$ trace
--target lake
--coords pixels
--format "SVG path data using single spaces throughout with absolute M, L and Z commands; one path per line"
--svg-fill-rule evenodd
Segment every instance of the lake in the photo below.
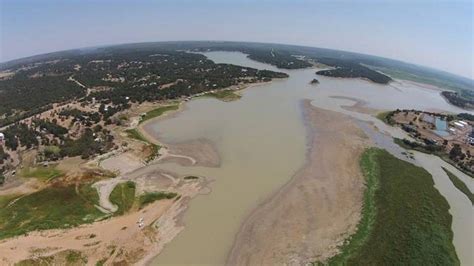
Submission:
M 273 192 L 285 184 L 304 163 L 307 146 L 306 132 L 301 111 L 302 99 L 311 99 L 314 106 L 347 114 L 361 121 L 374 123 L 380 130 L 393 136 L 402 137 L 406 136 L 403 131 L 387 126 L 371 115 L 351 111 L 341 106 L 351 106 L 358 100 L 366 103 L 366 107 L 383 110 L 402 109 L 438 110 L 450 112 L 463 112 L 463 110 L 448 104 L 437 91 L 401 81 L 396 81 L 389 85 L 381 85 L 358 79 L 344 79 L 316 76 L 315 69 L 283 70 L 248 59 L 244 54 L 233 52 L 210 52 L 204 54 L 217 63 L 227 63 L 288 73 L 291 77 L 243 90 L 240 101 L 224 102 L 210 98 L 198 98 L 187 102 L 185 110 L 174 116 L 154 122 L 148 128 L 151 134 L 168 144 L 205 138 L 214 144 L 221 157 L 221 164 L 219 168 L 185 167 L 174 164 L 164 164 L 162 168 L 182 174 L 207 176 L 215 181 L 210 184 L 211 193 L 194 198 L 184 216 L 185 229 L 165 247 L 162 253 L 154 259 L 153 264 L 207 264 L 222 265 L 243 220 L 255 207 Z M 449 202 L 453 219 L 454 243 L 462 263 L 468 265 L 473 263 L 470 251 L 472 247 L 472 226 L 474 212 L 469 200 L 454 187 L 440 169 L 442 162 L 435 157 L 416 154 L 417 163 L 426 167 L 434 177 L 436 186 Z M 472 188 L 472 179 L 463 175 L 459 176 Z M 317 86 L 308 83 L 315 77 L 321 82 Z M 456 169 L 452 169 L 455 174 L 462 175 Z

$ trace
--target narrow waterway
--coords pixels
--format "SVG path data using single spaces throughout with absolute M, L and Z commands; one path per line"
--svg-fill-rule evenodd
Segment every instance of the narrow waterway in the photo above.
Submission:
M 388 134 L 400 137 L 405 136 L 402 131 L 385 125 L 370 115 L 353 112 L 341 107 L 354 105 L 354 100 L 347 98 L 336 98 L 332 96 L 341 96 L 361 100 L 371 108 L 385 110 L 408 108 L 427 110 L 443 110 L 453 112 L 463 111 L 446 103 L 437 91 L 398 81 L 390 85 L 379 85 L 363 80 L 329 78 L 315 75 L 315 69 L 284 71 L 291 76 L 287 79 L 279 80 L 253 87 L 243 91 L 241 100 L 231 102 L 224 102 L 209 98 L 200 98 L 188 102 L 184 111 L 168 119 L 159 120 L 149 125 L 147 130 L 162 141 L 169 144 L 198 139 L 206 139 L 212 142 L 220 154 L 221 164 L 219 168 L 192 167 L 184 167 L 174 164 L 162 165 L 165 169 L 179 173 L 205 176 L 215 180 L 210 185 L 211 193 L 194 198 L 184 216 L 185 229 L 173 240 L 153 262 L 153 264 L 207 264 L 222 265 L 242 222 L 250 211 L 269 195 L 286 183 L 303 164 L 307 147 L 304 123 L 301 113 L 301 100 L 312 99 L 312 104 L 319 107 L 348 114 L 361 121 L 371 122 Z M 459 191 L 446 181 L 447 177 L 437 171 L 440 162 L 434 158 L 416 155 L 416 161 L 428 169 L 433 175 L 437 187 L 449 202 L 453 216 L 454 243 L 463 265 L 471 265 L 474 261 L 471 254 L 473 233 L 471 227 L 473 220 L 473 210 L 472 205 L 467 206 Z M 256 62 L 249 59 L 243 54 L 230 52 L 211 52 L 205 54 L 216 63 L 229 63 L 263 69 L 279 70 L 269 65 Z M 321 82 L 317 86 L 310 85 L 309 81 L 316 77 Z

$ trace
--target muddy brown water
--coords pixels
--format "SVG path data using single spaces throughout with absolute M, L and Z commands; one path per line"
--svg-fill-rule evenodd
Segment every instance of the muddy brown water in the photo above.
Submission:
M 397 81 L 390 85 L 379 85 L 363 80 L 330 78 L 315 75 L 315 69 L 283 70 L 248 59 L 244 54 L 231 52 L 211 52 L 206 54 L 212 61 L 286 72 L 291 76 L 287 79 L 278 80 L 244 90 L 240 101 L 224 102 L 209 98 L 199 98 L 186 103 L 186 109 L 177 115 L 148 124 L 145 130 L 165 143 L 178 143 L 198 139 L 207 139 L 214 144 L 221 157 L 220 168 L 184 167 L 174 164 L 160 165 L 164 169 L 182 174 L 205 176 L 215 180 L 209 185 L 212 191 L 208 194 L 199 196 L 192 200 L 183 217 L 185 228 L 174 240 L 167 244 L 161 254 L 152 261 L 152 265 L 191 264 L 223 265 L 242 222 L 252 209 L 288 181 L 304 163 L 307 146 L 306 133 L 301 110 L 301 100 L 312 99 L 312 105 L 348 114 L 361 121 L 373 123 L 382 131 L 391 136 L 404 137 L 404 132 L 385 125 L 372 116 L 349 111 L 340 107 L 354 104 L 354 100 L 331 97 L 340 96 L 363 100 L 371 108 L 385 110 L 408 108 L 457 112 L 464 111 L 446 103 L 437 91 L 401 81 Z M 462 264 L 471 265 L 474 261 L 471 254 L 473 234 L 472 225 L 474 212 L 470 202 L 446 180 L 447 176 L 439 171 L 441 162 L 435 157 L 416 154 L 415 160 L 433 174 L 436 186 L 449 202 L 453 219 L 454 243 Z M 472 189 L 472 178 L 461 176 Z M 308 83 L 315 77 L 321 82 L 315 86 Z

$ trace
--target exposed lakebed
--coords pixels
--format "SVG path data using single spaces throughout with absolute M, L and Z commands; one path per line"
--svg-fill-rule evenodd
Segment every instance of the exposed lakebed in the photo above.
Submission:
M 153 264 L 223 264 L 242 223 L 251 211 L 274 192 L 284 185 L 304 165 L 308 144 L 301 105 L 304 99 L 311 99 L 314 106 L 347 114 L 361 121 L 372 122 L 382 131 L 397 137 L 405 136 L 403 132 L 385 125 L 371 115 L 348 110 L 341 106 L 351 106 L 358 101 L 364 102 L 366 107 L 380 110 L 403 109 L 440 110 L 459 113 L 463 110 L 447 104 L 438 91 L 397 80 L 389 85 L 380 85 L 357 79 L 341 79 L 318 76 L 319 85 L 308 84 L 315 76 L 315 69 L 288 70 L 289 78 L 258 85 L 243 91 L 241 100 L 225 102 L 210 98 L 199 98 L 186 103 L 186 108 L 176 115 L 150 123 L 146 127 L 147 131 L 164 143 L 171 144 L 203 139 L 213 143 L 220 156 L 220 167 L 186 167 L 170 163 L 159 165 L 164 169 L 185 175 L 195 175 L 207 177 L 215 181 L 209 184 L 211 192 L 193 199 L 183 218 L 185 229 L 163 249 L 162 253 L 154 260 Z M 471 264 L 473 210 L 469 200 L 456 190 L 440 167 L 443 162 L 432 156 L 415 154 L 415 160 L 433 175 L 436 186 L 449 202 L 453 219 L 454 243 L 462 264 Z M 262 69 L 283 71 L 272 66 L 250 60 L 244 54 L 229 52 L 211 52 L 204 54 L 217 63 L 229 63 Z M 472 189 L 472 179 L 453 169 L 454 174 L 463 179 Z

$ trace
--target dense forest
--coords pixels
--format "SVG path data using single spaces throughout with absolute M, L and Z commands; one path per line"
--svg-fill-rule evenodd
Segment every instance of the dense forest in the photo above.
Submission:
M 393 80 L 389 77 L 360 64 L 349 60 L 338 59 L 326 58 L 320 58 L 317 62 L 330 66 L 335 67 L 335 69 L 317 71 L 316 74 L 321 75 L 333 77 L 354 78 L 364 78 L 372 81 L 376 83 L 387 84 Z
M 107 125 L 114 124 L 120 125 L 122 122 L 117 113 L 129 109 L 133 103 L 150 102 L 182 98 L 205 92 L 216 91 L 232 86 L 288 77 L 285 73 L 263 70 L 228 64 L 217 64 L 201 54 L 177 50 L 176 48 L 154 47 L 135 49 L 116 47 L 105 47 L 89 53 L 83 53 L 79 51 L 42 56 L 39 60 L 29 59 L 15 63 L 2 64 L 2 67 L 9 66 L 0 80 L 0 127 L 5 136 L 5 142 L 0 151 L 0 165 L 5 164 L 9 153 L 38 148 L 40 161 L 54 161 L 64 157 L 79 156 L 86 158 L 118 148 Z M 290 66 L 290 55 L 278 54 L 280 58 Z
M 247 56 L 251 59 L 261 62 L 266 63 L 277 66 L 278 68 L 291 69 L 297 69 L 309 67 L 312 65 L 306 61 L 300 60 L 293 56 L 288 52 L 283 51 L 279 50 L 272 49 L 270 50 L 252 50 L 248 51 L 249 55 Z
M 130 102 L 137 102 L 173 99 L 207 91 L 220 89 L 241 83 L 249 83 L 287 77 L 287 74 L 226 64 L 216 64 L 201 54 L 183 52 L 170 49 L 154 48 L 137 50 L 133 49 L 109 48 L 102 48 L 100 52 L 84 54 L 69 54 L 64 57 L 51 58 L 51 60 L 16 65 L 7 70 L 15 74 L 0 81 L 0 127 L 41 112 L 51 107 L 52 103 L 65 102 L 75 99 L 81 101 L 90 101 L 95 98 L 105 104 L 114 103 L 114 107 L 109 108 L 106 118 L 121 110 L 128 108 Z
M 469 109 L 474 109 L 474 92 L 464 90 L 461 92 L 443 91 L 442 94 L 450 103 L 459 107 Z
M 314 61 L 336 68 L 331 70 L 319 71 L 317 74 L 336 77 L 363 78 L 382 84 L 390 83 L 391 78 L 375 70 L 380 70 L 396 77 L 413 75 L 427 83 L 440 85 L 459 91 L 458 95 L 446 93 L 445 97 L 452 103 L 461 106 L 468 106 L 473 99 L 472 82 L 462 78 L 398 61 L 372 56 L 321 48 L 274 44 L 227 42 L 211 42 L 172 42 L 128 44 L 90 49 L 65 51 L 16 60 L 0 64 L 0 70 L 15 74 L 0 79 L 0 127 L 44 111 L 51 108 L 51 103 L 64 102 L 74 99 L 90 102 L 94 97 L 104 104 L 113 103 L 110 114 L 126 109 L 129 103 L 170 99 L 223 88 L 240 83 L 262 81 L 277 77 L 285 77 L 286 74 L 249 68 L 226 64 L 216 64 L 201 54 L 186 52 L 223 51 L 237 51 L 245 53 L 253 60 L 270 64 L 280 68 L 293 69 L 310 67 Z
M 113 137 L 108 130 L 103 129 L 99 124 L 92 128 L 87 126 L 79 138 L 74 139 L 67 135 L 68 129 L 46 120 L 36 120 L 30 125 L 23 123 L 17 123 L 10 126 L 5 129 L 5 147 L 13 151 L 21 147 L 25 149 L 37 148 L 40 144 L 44 147 L 45 159 L 56 160 L 65 157 L 80 156 L 83 158 L 87 158 L 96 154 L 104 153 L 113 148 Z M 3 148 L 0 151 L 0 165 L 7 157 L 3 153 Z

